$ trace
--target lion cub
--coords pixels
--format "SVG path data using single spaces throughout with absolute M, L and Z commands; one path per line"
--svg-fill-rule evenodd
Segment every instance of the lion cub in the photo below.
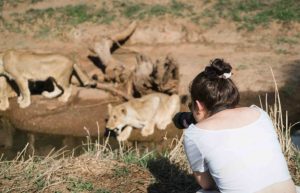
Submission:
M 159 130 L 164 130 L 167 126 L 172 121 L 172 117 L 180 110 L 180 100 L 179 96 L 175 94 L 171 96 L 165 94 L 159 93 L 152 93 L 139 98 L 132 99 L 129 101 L 114 107 L 110 104 L 108 106 L 109 119 L 106 125 L 107 128 L 116 132 L 118 141 L 124 141 L 128 139 L 132 131 L 133 127 L 141 129 L 141 135 L 146 136 L 153 134 L 155 125 Z
M 85 86 L 94 84 L 82 70 L 69 58 L 65 56 L 60 54 L 46 53 L 37 53 L 26 51 L 9 50 L 4 52 L 0 54 L 1 59 L 0 66 L 0 75 L 5 75 L 11 79 L 15 80 L 16 83 L 20 91 L 20 95 L 18 98 L 19 107 L 24 108 L 29 106 L 31 102 L 30 97 L 30 92 L 28 86 L 28 80 L 37 81 L 43 81 L 49 78 L 53 81 L 54 87 L 54 91 L 50 92 L 45 91 L 41 94 L 48 98 L 53 98 L 59 96 L 59 100 L 63 102 L 67 102 L 71 94 L 71 89 L 70 78 L 74 71 L 75 71 Z

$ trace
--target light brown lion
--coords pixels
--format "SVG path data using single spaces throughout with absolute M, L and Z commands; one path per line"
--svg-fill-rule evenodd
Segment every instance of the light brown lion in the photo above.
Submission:
M 118 105 L 114 107 L 110 104 L 108 106 L 109 119 L 106 125 L 107 128 L 116 132 L 118 141 L 124 141 L 128 139 L 130 135 L 133 128 L 137 128 L 141 129 L 141 135 L 146 136 L 153 134 L 155 125 L 158 129 L 162 130 L 166 128 L 168 124 L 172 122 L 172 118 L 180 109 L 180 100 L 179 95 L 175 94 L 171 96 L 165 94 L 159 93 L 152 93 L 139 98 L 132 99 L 122 104 Z
M 71 94 L 71 88 L 70 79 L 74 70 L 81 80 L 84 86 L 93 85 L 92 81 L 88 77 L 70 58 L 61 54 L 45 53 L 36 53 L 29 51 L 25 51 L 9 50 L 1 53 L 2 59 L 0 65 L 0 75 L 4 75 L 14 80 L 19 88 L 20 92 L 20 96 L 18 98 L 19 107 L 23 108 L 27 107 L 31 104 L 29 87 L 28 86 L 28 81 L 43 81 L 49 78 L 53 81 L 54 86 L 54 90 L 51 92 L 44 91 L 42 95 L 48 98 L 53 98 L 59 96 L 59 100 L 63 102 L 67 102 Z

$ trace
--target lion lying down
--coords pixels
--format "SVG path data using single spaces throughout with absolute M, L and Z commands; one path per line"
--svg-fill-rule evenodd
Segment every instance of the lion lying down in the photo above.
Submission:
M 65 56 L 60 54 L 46 53 L 36 53 L 28 51 L 23 51 L 9 50 L 4 52 L 0 56 L 0 76 L 5 75 L 11 79 L 15 80 L 16 83 L 20 91 L 20 95 L 18 98 L 19 107 L 24 108 L 29 106 L 31 102 L 30 97 L 30 92 L 28 86 L 28 80 L 37 81 L 43 81 L 49 78 L 53 81 L 54 86 L 54 90 L 51 92 L 44 91 L 42 95 L 48 98 L 53 98 L 59 96 L 59 100 L 63 102 L 67 102 L 71 94 L 71 88 L 70 79 L 74 70 L 81 80 L 84 86 L 92 85 L 92 83 L 86 74 L 69 58 Z
M 155 93 L 146 95 L 141 98 L 136 98 L 122 104 L 113 107 L 109 103 L 108 108 L 109 118 L 106 127 L 110 130 L 116 131 L 117 139 L 119 141 L 124 141 L 128 139 L 132 131 L 133 127 L 141 129 L 141 135 L 146 136 L 153 134 L 155 125 L 159 130 L 164 130 L 167 126 L 172 121 L 172 117 L 180 110 L 180 100 L 179 96 L 175 94 L 171 96 L 165 94 L 159 93 Z

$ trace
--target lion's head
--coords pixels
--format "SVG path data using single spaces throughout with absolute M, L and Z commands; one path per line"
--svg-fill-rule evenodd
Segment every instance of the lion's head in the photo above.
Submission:
M 107 123 L 106 126 L 107 129 L 115 131 L 116 133 L 120 133 L 124 127 L 128 124 L 127 111 L 126 106 L 123 104 L 118 105 L 114 107 L 110 104 L 108 104 L 108 108 L 109 118 Z

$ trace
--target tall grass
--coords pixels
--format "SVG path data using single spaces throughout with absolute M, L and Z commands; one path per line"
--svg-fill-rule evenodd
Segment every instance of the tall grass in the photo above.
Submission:
M 273 124 L 276 129 L 281 147 L 289 167 L 290 171 L 291 174 L 295 183 L 299 185 L 300 183 L 300 164 L 299 159 L 300 153 L 299 149 L 296 148 L 292 142 L 291 137 L 291 131 L 292 127 L 299 123 L 299 122 L 292 124 L 289 123 L 288 118 L 288 113 L 287 111 L 283 111 L 280 98 L 280 94 L 278 90 L 278 88 L 272 68 L 271 67 L 271 71 L 273 78 L 275 87 L 274 100 L 274 104 L 270 105 L 268 101 L 268 97 L 267 95 L 265 96 L 264 105 L 260 97 L 260 103 L 261 105 L 269 115 L 271 118 L 273 122 Z

